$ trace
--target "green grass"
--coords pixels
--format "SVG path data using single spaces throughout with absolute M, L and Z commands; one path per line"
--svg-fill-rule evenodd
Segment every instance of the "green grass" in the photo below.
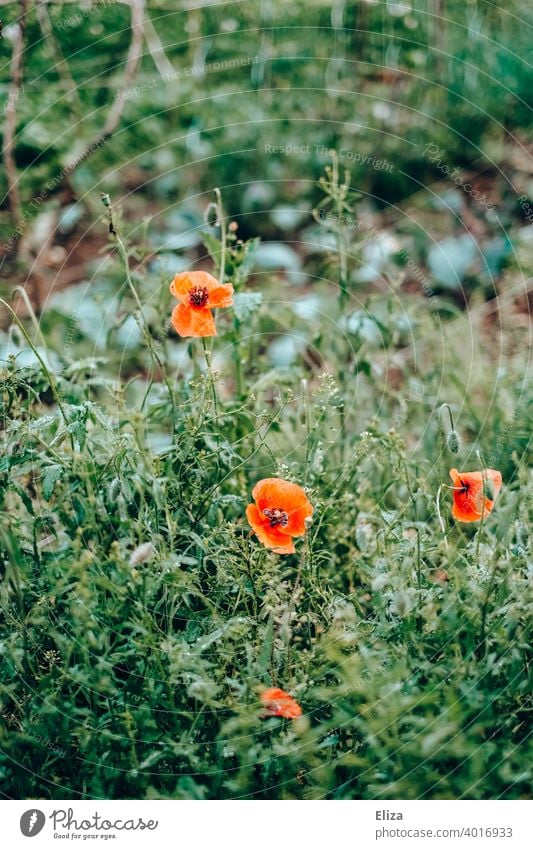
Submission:
M 19 356 L 6 359 L 0 378 L 4 447 L 1 464 L 0 774 L 4 796 L 19 798 L 526 798 L 531 786 L 529 624 L 531 611 L 529 542 L 528 415 L 524 385 L 526 331 L 515 299 L 502 297 L 498 321 L 492 320 L 479 293 L 465 312 L 446 299 L 407 294 L 391 272 L 388 291 L 358 287 L 350 276 L 360 261 L 360 245 L 346 245 L 346 232 L 334 232 L 346 260 L 325 264 L 310 288 L 271 272 L 250 276 L 256 243 L 239 245 L 230 229 L 223 270 L 237 290 L 236 308 L 217 314 L 218 337 L 204 351 L 201 340 L 180 340 L 167 332 L 171 303 L 168 274 L 143 261 L 149 251 L 138 229 L 126 241 L 132 280 L 115 252 L 70 307 L 67 293 L 49 304 L 36 329 L 30 322 L 12 332 Z M 274 474 L 305 485 L 316 512 L 295 556 L 272 555 L 250 533 L 244 513 L 257 480 Z M 504 476 L 502 492 L 482 527 L 454 524 L 449 490 L 439 498 L 444 531 L 437 515 L 437 494 L 452 468 L 479 469 L 476 451 Z M 299 699 L 304 715 L 300 720 L 263 719 L 257 693 L 266 686 L 280 686 Z M 450 403 L 461 440 L 460 454 L 451 454 L 439 429 L 438 408 Z M 220 229 L 207 228 L 205 242 L 220 273 Z M 98 307 L 105 317 L 99 339 L 90 330 Z M 301 312 L 311 295 L 320 302 L 315 311 Z M 331 202 L 341 203 L 334 179 Z

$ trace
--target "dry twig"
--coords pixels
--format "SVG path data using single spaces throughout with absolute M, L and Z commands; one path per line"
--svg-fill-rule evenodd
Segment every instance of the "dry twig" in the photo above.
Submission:
M 123 111 L 126 100 L 125 95 L 131 87 L 138 69 L 142 55 L 142 46 L 144 38 L 145 8 L 145 0 L 126 0 L 131 9 L 131 39 L 127 57 L 123 83 L 114 100 L 102 130 L 95 139 L 78 158 L 77 163 L 84 161 L 95 150 L 111 136 L 118 124 Z M 70 170 L 71 174 L 77 168 L 77 164 Z
M 27 0 L 20 0 L 20 16 L 14 40 L 10 72 L 11 77 L 5 116 L 6 114 L 3 144 L 3 158 L 6 174 L 8 193 L 8 201 L 13 225 L 15 228 L 22 218 L 22 210 L 18 185 L 18 179 L 14 154 L 14 140 L 17 120 L 16 105 L 22 84 L 23 74 L 23 61 L 27 8 Z

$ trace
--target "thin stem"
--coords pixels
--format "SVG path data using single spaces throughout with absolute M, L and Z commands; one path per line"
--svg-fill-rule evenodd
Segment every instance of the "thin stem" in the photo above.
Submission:
M 481 456 L 479 451 L 476 451 L 479 463 L 481 467 L 482 483 L 482 502 L 480 524 L 476 541 L 476 548 L 475 555 L 477 560 L 479 556 L 479 551 L 485 513 L 485 493 L 486 473 Z
M 288 670 L 290 659 L 290 630 L 292 617 L 297 594 L 300 584 L 303 571 L 303 567 L 306 559 L 306 556 L 309 552 L 309 542 L 308 535 L 306 535 L 305 542 L 300 559 L 299 563 L 294 587 L 289 604 L 287 616 L 287 668 Z
M 60 393 L 54 378 L 48 368 L 45 362 L 32 342 L 26 330 L 13 309 L 6 301 L 0 298 L 0 303 L 7 308 L 39 362 L 45 375 L 48 379 L 51 391 L 59 409 L 65 424 L 68 426 L 69 423 L 60 397 Z M 73 446 L 73 437 L 70 433 L 71 442 Z
M 225 263 L 227 239 L 224 210 L 222 204 L 222 199 L 219 187 L 214 189 L 217 200 L 216 202 L 217 210 L 217 220 L 219 224 L 221 232 L 221 251 L 220 260 L 219 277 L 220 283 L 224 283 L 225 269 Z
M 3 135 L 3 157 L 6 176 L 8 201 L 13 227 L 22 226 L 22 210 L 18 185 L 17 170 L 14 155 L 15 136 L 17 123 L 16 104 L 22 88 L 23 70 L 23 62 L 25 46 L 25 35 L 28 6 L 27 0 L 20 0 L 20 13 L 13 48 L 10 71 L 11 79 L 6 109 L 5 129 Z
M 241 358 L 240 345 L 238 335 L 235 342 L 235 353 L 234 357 L 235 365 L 236 387 L 237 393 L 237 397 L 240 401 L 243 396 L 243 376 Z M 236 336 L 239 332 L 237 322 L 235 318 L 235 328 Z
M 493 591 L 497 572 L 498 562 L 496 561 L 492 571 L 486 595 L 483 604 L 481 612 L 481 621 L 479 643 L 480 655 L 483 656 L 486 652 L 486 623 L 488 612 L 488 604 Z
M 406 482 L 408 490 L 412 503 L 416 507 L 414 499 L 414 494 L 412 490 L 409 475 L 407 463 L 405 457 L 402 457 L 405 474 Z
M 153 60 L 163 80 L 168 77 L 170 79 L 175 79 L 177 75 L 172 64 L 167 57 L 163 46 L 156 29 L 149 16 L 148 9 L 146 9 L 144 20 L 144 34 L 145 40 Z
M 345 465 L 346 455 L 347 439 L 346 418 L 344 398 L 342 398 L 339 407 L 340 440 L 340 454 L 341 466 L 343 469 Z
M 439 487 L 436 498 L 436 510 L 438 519 L 443 535 L 446 549 L 448 547 L 448 543 L 446 533 L 446 528 L 441 514 L 440 505 L 440 498 L 442 490 L 445 485 L 441 484 Z
M 33 307 L 25 289 L 21 286 L 15 286 L 12 297 L 17 293 L 23 301 L 35 330 L 36 338 L 39 337 L 42 345 L 45 350 L 48 350 L 46 341 L 43 335 Z
M 125 272 L 126 280 L 137 307 L 138 312 L 142 320 L 141 321 L 134 315 L 138 325 L 145 339 L 151 355 L 159 368 L 164 382 L 168 391 L 172 409 L 172 432 L 175 433 L 176 428 L 175 407 L 173 393 L 162 362 L 155 348 L 147 320 L 145 316 L 142 304 L 132 279 L 130 270 L 128 253 L 117 229 L 113 216 L 113 212 L 109 195 L 102 192 L 101 199 L 103 204 L 106 208 L 109 220 L 109 231 L 113 238 Z
M 213 399 L 215 419 L 218 419 L 218 403 L 215 384 L 214 382 L 212 368 L 211 353 L 208 349 L 206 341 L 204 337 L 202 337 L 202 343 L 206 362 L 207 374 L 207 379 L 211 388 Z
M 225 221 L 225 214 L 222 202 L 222 197 L 220 189 L 217 186 L 214 190 L 216 198 L 216 220 L 220 228 L 220 235 L 221 247 L 219 268 L 218 272 L 220 283 L 224 284 L 225 278 L 226 254 L 227 250 L 227 231 Z M 239 322 L 236 316 L 234 318 L 234 347 L 233 358 L 235 365 L 235 379 L 237 395 L 239 400 L 243 397 L 243 378 L 241 358 Z
M 439 411 L 439 417 L 442 429 L 445 433 L 446 431 L 442 424 L 442 415 L 444 410 L 446 410 L 448 414 L 450 423 L 449 431 L 455 431 L 454 421 L 451 409 L 449 403 L 445 403 L 440 406 Z

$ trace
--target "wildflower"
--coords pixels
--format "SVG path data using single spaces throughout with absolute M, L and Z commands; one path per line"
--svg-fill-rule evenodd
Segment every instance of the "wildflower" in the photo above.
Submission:
M 178 334 L 184 337 L 207 337 L 216 335 L 215 321 L 211 312 L 211 308 L 227 307 L 232 305 L 233 286 L 229 284 L 221 284 L 209 273 L 202 271 L 193 271 L 177 274 L 170 286 L 170 292 L 181 302 L 172 310 L 171 323 Z
M 455 519 L 462 522 L 475 522 L 481 520 L 482 515 L 486 515 L 492 511 L 494 503 L 502 484 L 501 472 L 491 469 L 480 471 L 459 473 L 455 468 L 450 471 L 450 476 L 453 482 L 453 496 L 454 502 L 452 510 L 452 514 Z M 486 497 L 483 504 L 483 495 Z
M 293 537 L 304 535 L 306 530 L 306 519 L 312 515 L 313 509 L 302 488 L 296 484 L 277 478 L 267 478 L 258 482 L 253 490 L 252 495 L 256 503 L 248 505 L 246 512 L 247 519 L 261 542 L 268 548 L 279 554 L 295 553 Z
M 302 715 L 302 709 L 296 700 L 283 690 L 278 688 L 269 688 L 262 692 L 260 696 L 261 701 L 266 711 L 265 718 L 269 716 L 277 716 L 289 719 L 296 719 Z
M 138 546 L 131 554 L 129 564 L 132 565 L 136 565 L 140 563 L 146 562 L 152 559 L 156 552 L 155 548 L 151 542 L 146 542 Z

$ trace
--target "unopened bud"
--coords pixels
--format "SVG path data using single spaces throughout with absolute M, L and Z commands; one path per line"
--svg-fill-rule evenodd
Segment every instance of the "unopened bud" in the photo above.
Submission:
M 460 450 L 461 445 L 461 441 L 459 435 L 456 430 L 450 430 L 447 435 L 446 441 L 449 450 L 454 454 L 458 454 Z
M 218 224 L 218 207 L 214 202 L 210 202 L 207 207 L 204 214 L 204 221 L 206 225 L 213 227 Z

